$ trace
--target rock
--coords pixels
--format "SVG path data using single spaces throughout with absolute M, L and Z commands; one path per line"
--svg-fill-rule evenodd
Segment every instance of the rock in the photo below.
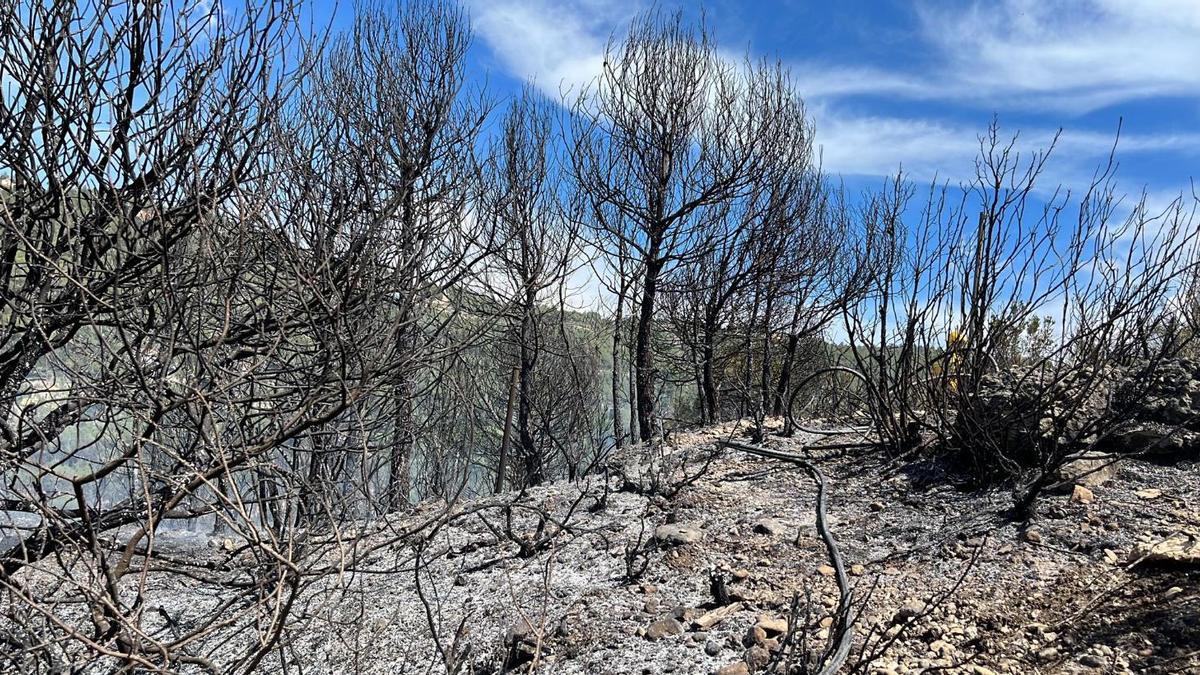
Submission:
M 647 639 L 654 641 L 670 636 L 680 635 L 685 631 L 684 627 L 679 621 L 672 617 L 667 617 L 654 622 L 647 627 L 645 635 Z
M 743 605 L 739 601 L 720 608 L 712 610 L 700 616 L 693 621 L 693 625 L 699 629 L 706 630 L 716 625 L 722 621 L 742 610 Z
M 836 573 L 836 569 L 830 565 L 824 564 L 817 567 L 817 571 L 820 575 L 828 577 L 833 577 Z
M 753 530 L 755 533 L 773 536 L 777 536 L 784 533 L 787 529 L 779 520 L 769 519 L 762 519 L 754 523 Z
M 723 645 L 718 641 L 709 639 L 705 644 L 704 651 L 709 656 L 716 656 L 723 650 Z
M 1174 598 L 1183 593 L 1183 588 L 1178 586 L 1171 587 L 1164 593 L 1163 598 L 1166 601 L 1172 600 Z
M 1119 554 L 1115 550 L 1111 549 L 1105 549 L 1104 554 L 1106 561 L 1112 564 L 1117 564 L 1120 559 Z
M 737 569 L 733 569 L 731 573 L 734 580 L 741 581 L 747 579 L 750 575 L 750 571 L 744 568 L 739 568 Z
M 684 545 L 699 542 L 703 537 L 703 532 L 697 527 L 693 525 L 679 524 L 665 524 L 657 527 L 654 532 L 654 539 L 662 543 L 672 545 Z
M 755 625 L 748 628 L 743 638 L 742 643 L 744 647 L 751 647 L 755 645 L 760 644 L 768 638 L 766 630 L 759 626 Z
M 1084 455 L 1080 458 L 1066 463 L 1057 470 L 1056 477 L 1061 484 L 1080 486 L 1086 488 L 1093 488 L 1098 487 L 1109 481 L 1116 475 L 1118 468 L 1113 462 L 1112 458 L 1102 453 L 1092 453 Z
M 749 666 L 750 669 L 755 671 L 760 670 L 768 665 L 771 659 L 771 655 L 768 649 L 762 646 L 753 646 L 748 649 L 744 656 L 745 663 Z
M 973 665 L 968 666 L 968 672 L 972 675 L 998 675 L 992 670 L 980 665 Z
M 893 618 L 893 623 L 900 624 L 907 622 L 920 615 L 925 609 L 925 603 L 915 600 L 907 602 L 899 608 Z
M 671 611 L 671 616 L 680 621 L 689 622 L 693 621 L 699 614 L 699 610 L 682 605 L 678 605 Z
M 736 662 L 720 668 L 717 672 L 717 675 L 749 675 L 749 668 L 746 662 Z
M 861 576 L 866 573 L 866 569 L 864 565 L 860 564 L 853 564 L 850 568 L 849 573 L 853 576 Z
M 788 624 L 785 619 L 774 617 L 767 615 L 760 615 L 757 620 L 756 626 L 762 628 L 769 635 L 775 635 L 787 633 L 788 629 Z
M 951 644 L 939 639 L 929 643 L 929 650 L 940 657 L 947 657 L 953 654 L 956 650 Z
M 1150 563 L 1184 565 L 1200 565 L 1200 540 L 1188 535 L 1177 535 L 1153 544 L 1140 544 L 1131 551 L 1128 559 L 1129 563 Z
M 1083 504 L 1091 504 L 1094 500 L 1094 493 L 1089 489 L 1081 485 L 1075 485 L 1071 497 L 1071 501 Z
M 534 633 L 534 629 L 526 619 L 520 619 L 507 630 L 505 634 L 505 643 L 510 645 L 524 640 Z
M 1143 489 L 1135 491 L 1135 495 L 1143 499 L 1150 500 L 1156 499 L 1162 496 L 1162 492 L 1160 489 L 1152 488 Z
M 1085 667 L 1094 668 L 1102 668 L 1107 664 L 1098 656 L 1091 654 L 1085 654 L 1079 658 L 1079 663 Z
M 832 626 L 834 620 L 833 617 L 827 616 L 820 619 L 819 626 L 822 628 L 828 628 Z
M 1025 531 L 1023 537 L 1025 541 L 1032 543 L 1041 543 L 1043 540 L 1042 536 L 1039 530 L 1035 529 L 1030 529 Z
M 651 598 L 643 604 L 643 611 L 647 613 L 652 614 L 658 611 L 659 607 L 659 600 L 656 598 Z
M 1053 661 L 1059 658 L 1059 650 L 1054 647 L 1047 647 L 1036 651 L 1036 659 L 1043 662 Z
M 884 504 L 880 502 L 876 501 L 869 504 L 869 509 L 874 512 L 881 512 L 884 508 Z

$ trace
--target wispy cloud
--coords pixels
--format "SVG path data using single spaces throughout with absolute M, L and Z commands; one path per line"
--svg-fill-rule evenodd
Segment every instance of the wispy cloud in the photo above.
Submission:
M 549 96 L 556 98 L 561 94 L 577 90 L 601 72 L 605 42 L 614 29 L 631 18 L 638 8 L 633 3 L 613 2 L 605 0 L 579 0 L 575 2 L 555 2 L 551 0 L 476 0 L 470 4 L 474 27 L 503 67 L 510 73 L 533 82 Z
M 796 59 L 789 64 L 816 120 L 825 168 L 846 175 L 887 175 L 902 166 L 912 178 L 959 180 L 971 175 L 982 129 L 942 110 L 974 109 L 976 121 L 980 112 L 1042 116 L 1058 113 L 1068 117 L 1113 104 L 1161 96 L 1200 98 L 1200 3 L 1195 0 L 1067 0 L 1052 7 L 1038 0 L 988 0 L 950 9 L 944 2 L 918 5 L 913 38 L 929 51 L 919 72 L 852 62 L 853 51 L 837 57 L 846 61 Z M 577 88 L 599 74 L 607 36 L 627 23 L 639 7 L 614 0 L 480 0 L 471 8 L 478 33 L 506 72 L 533 81 L 551 97 Z M 1111 150 L 1116 119 L 1111 130 L 1070 129 L 1061 138 L 1057 175 L 1066 180 L 1086 178 Z M 1120 154 L 1153 153 L 1200 154 L 1199 133 L 1123 135 Z M 1042 148 L 1054 137 L 1054 127 L 1024 129 L 1021 148 Z M 902 100 L 924 102 L 913 113 L 893 114 L 886 102 Z M 860 104 L 866 98 L 877 105 Z
M 923 39 L 937 50 L 944 61 L 933 76 L 944 83 L 942 97 L 968 97 L 1015 106 L 1032 106 L 1082 112 L 1124 101 L 1161 96 L 1200 97 L 1200 4 L 1192 0 L 1073 0 L 1063 3 L 1048 3 L 1035 0 L 978 1 L 965 11 L 932 4 L 922 5 L 919 14 Z

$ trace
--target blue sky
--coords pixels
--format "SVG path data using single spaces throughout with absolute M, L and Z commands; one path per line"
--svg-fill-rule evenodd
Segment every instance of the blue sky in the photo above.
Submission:
M 1145 189 L 1164 200 L 1188 187 L 1200 154 L 1200 0 L 1031 0 L 947 1 L 857 0 L 853 1 L 775 0 L 752 2 L 717 0 L 704 4 L 704 12 L 723 52 L 778 58 L 791 68 L 816 124 L 825 168 L 854 184 L 895 172 L 901 165 L 915 181 L 968 179 L 980 136 L 995 115 L 1006 133 L 1020 131 L 1024 149 L 1042 148 L 1060 126 L 1064 131 L 1046 181 L 1078 188 L 1109 153 L 1119 121 L 1124 118 L 1119 154 L 1121 186 L 1131 194 Z M 509 95 L 528 79 L 554 98 L 596 75 L 606 39 L 651 4 L 608 0 L 467 0 L 476 35 L 471 68 L 487 77 L 489 89 L 497 96 Z M 659 8 L 700 16 L 699 3 L 659 2 Z

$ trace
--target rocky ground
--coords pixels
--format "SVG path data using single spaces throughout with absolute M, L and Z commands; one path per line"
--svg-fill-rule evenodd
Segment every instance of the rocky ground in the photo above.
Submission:
M 734 426 L 680 434 L 664 457 L 630 456 L 608 475 L 450 505 L 432 500 L 390 520 L 345 530 L 324 563 L 332 573 L 308 574 L 284 631 L 284 643 L 259 666 L 263 672 L 322 673 L 538 672 L 543 673 L 802 673 L 804 658 L 821 653 L 836 627 L 837 589 L 825 548 L 815 529 L 813 480 L 798 466 L 729 449 L 713 456 L 717 441 L 742 435 Z M 809 456 L 829 480 L 827 513 L 855 588 L 853 649 L 843 673 L 1200 673 L 1200 468 L 1194 461 L 1169 465 L 1130 460 L 1080 477 L 1059 494 L 1046 495 L 1033 522 L 1018 525 L 1007 518 L 1011 493 L 965 489 L 943 465 L 931 460 L 893 465 L 873 452 L 813 449 L 813 444 L 854 439 L 801 436 L 768 439 L 769 447 Z M 152 574 L 143 590 L 149 629 L 160 614 L 173 620 L 161 632 L 185 631 L 221 607 L 229 587 Z M 201 550 L 176 554 L 210 558 L 234 580 L 257 574 L 251 566 L 238 572 L 237 542 L 216 539 Z M 207 638 L 206 655 L 246 646 L 252 631 Z
M 457 506 L 458 515 L 422 544 L 427 564 L 414 574 L 410 545 L 390 545 L 339 577 L 316 585 L 306 628 L 293 634 L 289 650 L 312 672 L 427 672 L 433 662 L 492 672 L 500 664 L 557 673 L 744 673 L 776 668 L 783 641 L 796 654 L 820 652 L 832 626 L 837 591 L 823 546 L 814 529 L 814 487 L 809 477 L 793 465 L 727 450 L 698 478 L 668 498 L 615 490 L 621 481 L 611 476 L 606 500 L 601 477 L 586 485 L 555 484 L 529 492 L 513 512 L 513 541 L 507 535 L 505 498 Z M 1082 486 L 1042 500 L 1039 516 L 1026 527 L 1011 523 L 1003 515 L 1012 502 L 1009 492 L 964 491 L 934 462 L 894 467 L 871 455 L 819 450 L 813 459 L 830 480 L 828 515 L 856 587 L 855 643 L 846 672 L 1059 673 L 1200 672 L 1200 472 L 1194 462 L 1167 466 L 1131 460 L 1081 479 Z M 678 452 L 690 452 L 689 475 L 698 474 L 705 451 L 735 430 L 723 428 L 679 436 Z M 770 446 L 799 453 L 818 438 L 769 440 Z M 436 514 L 445 505 L 427 502 L 409 520 Z M 553 516 L 538 528 L 535 508 Z M 723 583 L 726 597 L 714 597 L 714 582 Z M 521 551 L 519 541 L 544 543 Z

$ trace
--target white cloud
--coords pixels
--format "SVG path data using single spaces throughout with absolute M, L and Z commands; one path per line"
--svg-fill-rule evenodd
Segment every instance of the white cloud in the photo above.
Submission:
M 474 28 L 508 72 L 533 82 L 553 99 L 561 94 L 576 91 L 601 72 L 605 44 L 613 29 L 629 20 L 637 9 L 629 3 L 609 2 L 605 0 L 581 0 L 577 2 L 555 2 L 551 0 L 476 0 L 471 7 Z
M 1200 97 L 1200 4 L 1192 0 L 1074 0 L 1064 3 L 1049 3 L 1032 0 L 979 1 L 966 11 L 933 4 L 923 5 L 919 13 L 922 36 L 945 60 L 935 77 L 944 84 L 941 96 L 979 99 L 1017 107 L 1026 105 L 1082 112 L 1119 102 L 1158 96 Z
M 962 8 L 930 3 L 919 6 L 916 40 L 930 48 L 931 64 L 924 73 L 906 73 L 862 64 L 801 61 L 791 63 L 796 81 L 816 121 L 825 169 L 842 174 L 887 175 L 901 167 L 914 179 L 964 180 L 971 175 L 983 128 L 933 116 L 905 117 L 865 113 L 850 103 L 855 96 L 865 95 L 961 105 L 968 102 L 988 112 L 1085 112 L 1108 104 L 1164 95 L 1200 97 L 1200 0 L 1067 0 L 1050 8 L 1037 0 L 987 0 Z M 577 88 L 599 74 L 606 40 L 638 11 L 636 4 L 605 0 L 477 0 L 472 11 L 477 31 L 506 71 L 534 82 L 552 97 Z M 1116 127 L 1110 131 L 1068 130 L 1060 140 L 1053 177 L 1069 184 L 1085 181 L 1110 152 Z M 1166 152 L 1200 155 L 1200 133 L 1123 135 L 1119 154 Z M 1043 149 L 1053 137 L 1054 129 L 1024 129 L 1020 146 L 1026 150 Z

